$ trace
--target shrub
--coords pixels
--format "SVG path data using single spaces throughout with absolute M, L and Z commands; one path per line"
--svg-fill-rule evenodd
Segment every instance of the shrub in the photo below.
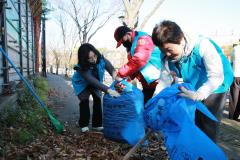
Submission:
M 22 87 L 18 92 L 18 99 L 17 101 L 18 105 L 16 109 L 10 106 L 6 107 L 5 108 L 0 117 L 0 127 L 2 128 L 0 133 L 0 137 L 5 137 L 0 139 L 0 154 L 3 154 L 3 150 L 5 150 L 5 144 L 8 144 L 10 140 L 12 144 L 24 144 L 32 140 L 40 134 L 46 134 L 48 130 L 47 129 L 47 123 L 48 119 L 47 115 L 44 111 L 38 104 L 37 102 L 26 87 Z M 33 84 L 36 91 L 40 98 L 45 102 L 47 101 L 48 89 L 48 84 L 45 78 L 37 78 L 33 80 Z M 24 86 L 21 83 L 20 86 Z

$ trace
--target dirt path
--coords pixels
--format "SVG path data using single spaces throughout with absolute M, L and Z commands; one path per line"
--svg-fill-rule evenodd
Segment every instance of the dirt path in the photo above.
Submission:
M 219 138 L 218 144 L 222 147 L 227 155 L 228 155 L 229 159 L 239 160 L 240 158 L 240 122 L 238 122 L 224 118 L 222 121 L 220 129 Z
M 58 120 L 66 126 L 72 131 L 75 133 L 80 133 L 79 129 L 77 126 L 77 122 L 79 118 L 79 101 L 77 97 L 75 95 L 73 90 L 71 86 L 71 81 L 68 81 L 63 77 L 51 74 L 48 74 L 47 78 L 49 85 L 50 90 L 49 93 L 50 94 L 49 98 L 49 102 L 53 109 L 54 114 L 57 116 Z

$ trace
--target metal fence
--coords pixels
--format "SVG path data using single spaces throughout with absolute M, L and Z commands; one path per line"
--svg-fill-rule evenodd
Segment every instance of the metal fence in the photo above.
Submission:
M 1 39 L 0 44 L 7 53 L 9 57 L 16 65 L 24 76 L 30 75 L 34 73 L 34 61 L 35 63 L 34 43 L 33 20 L 28 0 L 6 0 L 0 2 L 0 6 L 1 12 L 0 11 L 1 34 Z M 20 80 L 13 68 L 9 67 L 4 58 L 0 54 L 0 94 L 2 93 L 4 88 L 9 85 L 10 82 Z

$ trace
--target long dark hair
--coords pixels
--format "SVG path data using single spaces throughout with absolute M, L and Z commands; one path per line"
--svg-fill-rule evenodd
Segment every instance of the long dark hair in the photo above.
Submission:
M 180 44 L 182 38 L 186 39 L 185 38 L 184 34 L 180 27 L 174 22 L 168 20 L 164 20 L 166 21 L 163 21 L 159 24 L 154 27 L 152 34 L 152 39 L 155 45 L 160 47 L 161 49 L 163 46 L 163 44 L 168 43 Z
M 102 56 L 98 50 L 92 45 L 89 43 L 85 43 L 81 45 L 78 50 L 78 64 L 80 65 L 81 69 L 85 71 L 89 69 L 90 65 L 90 63 L 88 61 L 90 51 L 94 52 L 97 56 L 97 62 L 98 64 L 101 57 L 102 59 Z

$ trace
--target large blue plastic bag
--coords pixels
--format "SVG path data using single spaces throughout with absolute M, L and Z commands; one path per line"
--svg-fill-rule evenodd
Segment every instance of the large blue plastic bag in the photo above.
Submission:
M 168 151 L 169 155 L 172 160 L 183 160 L 187 159 L 192 160 L 204 159 L 209 160 L 223 160 L 227 159 L 223 151 L 210 139 L 195 125 L 195 113 L 196 109 L 197 109 L 214 121 L 218 121 L 208 110 L 201 102 L 195 102 L 189 99 L 178 96 L 179 91 L 178 89 L 179 85 L 186 87 L 187 89 L 194 90 L 189 84 L 176 84 L 163 90 L 157 95 L 148 101 L 146 105 L 146 109 L 144 112 L 144 119 L 147 126 L 148 127 L 156 131 L 160 131 L 163 135 L 165 144 Z
M 111 97 L 109 94 L 105 94 L 103 98 L 103 124 L 104 128 L 103 132 L 105 137 L 113 140 L 118 141 L 126 142 L 131 145 L 135 145 L 138 141 L 144 137 L 145 133 L 145 126 L 143 117 L 144 101 L 143 94 L 139 89 L 135 87 L 131 84 L 125 81 L 120 82 L 123 83 L 126 87 L 122 92 L 120 97 L 116 98 Z M 114 89 L 112 86 L 117 82 L 114 82 L 111 86 L 112 89 Z

